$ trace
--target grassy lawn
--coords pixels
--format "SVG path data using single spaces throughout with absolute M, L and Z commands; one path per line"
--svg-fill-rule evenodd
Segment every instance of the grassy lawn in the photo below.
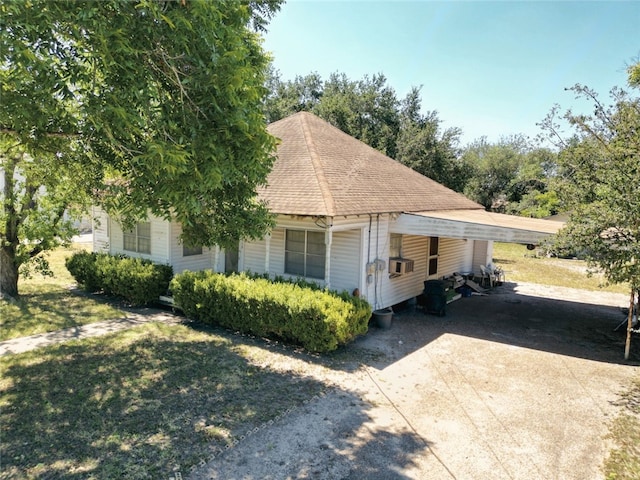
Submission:
M 520 281 L 555 286 L 576 288 L 586 290 L 600 291 L 629 294 L 629 286 L 625 284 L 610 285 L 603 288 L 604 279 L 599 274 L 588 278 L 586 274 L 587 269 L 586 262 L 579 260 L 539 257 L 535 256 L 534 252 L 527 250 L 524 245 L 504 243 L 495 243 L 493 256 L 495 264 L 503 268 L 506 273 L 506 282 L 516 282 Z
M 58 330 L 65 328 L 116 318 L 123 317 L 123 312 L 102 302 L 71 293 L 68 287 L 75 283 L 64 265 L 65 258 L 71 255 L 74 250 L 86 248 L 86 245 L 76 244 L 68 249 L 59 249 L 52 252 L 48 258 L 55 277 L 46 277 L 36 274 L 31 278 L 21 278 L 19 282 L 20 297 L 16 303 L 0 302 L 0 341 L 18 337 Z
M 202 460 L 210 460 L 217 448 L 223 448 L 246 433 L 311 398 L 325 388 L 322 384 L 291 369 L 280 372 L 266 365 L 278 364 L 277 354 L 245 337 L 233 337 L 233 341 L 210 331 L 197 331 L 189 327 L 148 324 L 126 331 L 0 358 L 0 426 L 2 430 L 2 478 L 105 478 L 154 479 L 169 478 L 176 467 L 184 474 Z

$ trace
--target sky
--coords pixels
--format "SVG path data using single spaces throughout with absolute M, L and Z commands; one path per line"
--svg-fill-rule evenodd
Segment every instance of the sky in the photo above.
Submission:
M 564 89 L 578 83 L 591 87 L 606 101 L 612 86 L 627 87 L 626 67 L 640 58 L 640 0 L 596 2 L 452 1 L 288 0 L 272 20 L 264 37 L 263 48 L 272 54 L 274 65 L 284 81 L 316 72 L 325 80 L 334 72 L 345 73 L 351 81 L 382 73 L 399 98 L 404 98 L 412 86 L 421 86 L 423 112 L 436 110 L 444 128 L 455 127 L 462 129 L 462 145 L 484 136 L 492 143 L 512 134 L 523 134 L 533 138 L 542 131 L 538 125 L 556 103 L 564 110 L 590 113 L 590 104 L 576 100 L 573 93 Z

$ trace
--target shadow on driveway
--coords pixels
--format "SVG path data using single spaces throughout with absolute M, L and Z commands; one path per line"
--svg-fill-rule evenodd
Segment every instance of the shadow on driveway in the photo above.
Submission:
M 367 363 L 379 370 L 425 346 L 446 333 L 589 360 L 626 365 L 640 365 L 640 336 L 635 334 L 632 338 L 630 357 L 628 361 L 623 360 L 626 335 L 626 324 L 614 331 L 626 317 L 620 308 L 624 306 L 624 295 L 619 296 L 621 301 L 617 306 L 597 304 L 599 292 L 591 293 L 569 289 L 571 300 L 541 297 L 511 282 L 491 290 L 488 295 L 463 298 L 449 304 L 444 318 L 426 313 L 419 307 L 409 305 L 395 308 L 392 327 L 386 331 L 372 325 L 367 335 L 357 340 L 353 346 L 382 353 Z M 585 296 L 584 301 L 577 301 L 576 294 Z M 562 289 L 556 289 L 557 296 L 562 296 Z

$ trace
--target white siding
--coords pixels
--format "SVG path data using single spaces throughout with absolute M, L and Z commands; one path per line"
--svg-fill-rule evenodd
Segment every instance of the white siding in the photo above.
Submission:
M 186 270 L 195 271 L 213 268 L 214 250 L 204 247 L 200 255 L 183 256 L 183 245 L 179 240 L 182 230 L 180 223 L 172 222 L 170 226 L 170 254 L 168 262 L 173 266 L 174 274 L 180 273 Z
M 473 256 L 473 242 L 458 239 L 444 238 L 440 238 L 438 265 L 438 278 L 445 276 L 449 276 L 456 272 L 468 272 L 473 270 L 472 266 Z
M 332 234 L 330 273 L 330 288 L 339 291 L 345 290 L 351 293 L 355 289 L 360 287 L 362 256 L 360 251 L 361 241 L 361 229 L 355 229 L 355 230 L 339 231 Z
M 110 253 L 110 247 L 109 228 L 110 220 L 107 214 L 103 210 L 98 207 L 93 207 L 92 216 L 93 214 L 93 251 L 101 253 Z
M 265 266 L 267 253 L 266 248 L 267 243 L 265 239 L 261 239 L 261 240 L 249 242 L 244 242 L 243 257 L 243 270 L 261 274 L 265 273 Z
M 270 267 L 270 275 L 284 275 L 284 261 L 285 239 L 285 230 L 282 228 L 274 228 L 271 234 L 270 247 L 270 257 L 269 261 Z
M 156 263 L 165 264 L 170 264 L 170 259 L 169 244 L 170 226 L 169 222 L 156 217 L 150 217 L 149 220 L 151 224 L 151 254 L 145 254 L 128 251 L 123 250 L 123 233 L 121 225 L 112 218 L 109 223 L 110 237 L 110 253 L 115 254 L 123 254 L 132 257 L 138 257 L 148 259 Z
M 492 242 L 476 240 L 474 243 L 472 269 L 469 271 L 473 271 L 476 275 L 481 276 L 480 265 L 487 265 L 491 259 L 489 249 L 489 243 L 493 243 Z
M 424 283 L 423 283 L 427 276 L 427 253 L 429 242 L 429 237 L 410 235 L 402 235 L 402 258 L 414 260 L 414 271 L 397 277 L 389 277 L 389 272 L 385 270 L 385 281 L 383 284 L 387 293 L 384 297 L 384 303 L 383 307 L 393 305 L 417 296 L 423 291 Z

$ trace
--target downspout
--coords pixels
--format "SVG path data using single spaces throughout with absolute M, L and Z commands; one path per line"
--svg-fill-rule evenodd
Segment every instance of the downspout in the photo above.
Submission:
M 332 221 L 331 225 L 326 229 L 325 234 L 325 286 L 327 289 L 331 289 L 331 285 L 330 276 L 331 270 L 330 266 L 332 238 Z
M 377 267 L 377 261 L 374 276 L 374 297 L 375 301 L 374 302 L 374 309 L 377 310 L 379 306 L 378 300 L 378 289 L 379 271 Z M 376 242 L 376 248 L 375 252 L 376 260 L 378 260 L 379 250 L 379 220 L 380 214 L 377 214 L 376 223 L 377 221 Z
M 267 275 L 271 276 L 270 273 L 270 249 L 271 233 L 268 233 L 265 237 L 265 259 L 264 268 Z

